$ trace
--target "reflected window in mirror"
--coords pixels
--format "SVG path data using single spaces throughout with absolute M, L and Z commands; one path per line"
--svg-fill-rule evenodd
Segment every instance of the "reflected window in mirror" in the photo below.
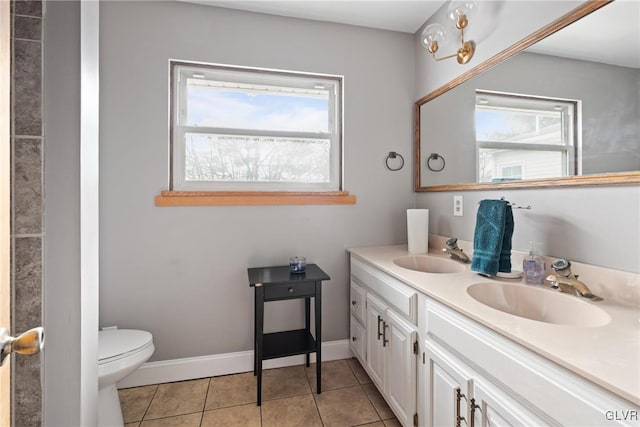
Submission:
M 476 90 L 475 113 L 476 153 L 477 182 L 506 182 L 527 179 L 535 179 L 570 176 L 579 174 L 579 137 L 580 133 L 578 117 L 580 105 L 578 101 L 540 97 L 522 94 L 510 94 Z

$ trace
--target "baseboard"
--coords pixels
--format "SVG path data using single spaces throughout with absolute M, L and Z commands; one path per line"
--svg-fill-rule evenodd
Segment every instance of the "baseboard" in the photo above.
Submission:
M 180 381 L 252 371 L 254 351 L 242 351 L 233 353 L 151 362 L 146 363 L 128 377 L 118 383 L 118 388 L 127 388 L 160 383 Z M 323 361 L 339 360 L 353 357 L 348 340 L 322 342 L 322 357 Z M 299 355 L 263 361 L 263 368 L 267 369 L 304 364 L 304 355 Z M 311 361 L 315 363 L 315 354 L 311 354 Z

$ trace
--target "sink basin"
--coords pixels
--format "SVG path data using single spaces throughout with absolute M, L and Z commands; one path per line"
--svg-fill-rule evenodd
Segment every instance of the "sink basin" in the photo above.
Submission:
M 611 319 L 605 311 L 591 303 L 569 295 L 559 293 L 546 289 L 532 287 L 521 284 L 511 284 L 496 282 L 483 282 L 469 286 L 467 291 L 470 296 L 479 302 L 497 310 L 517 316 L 546 323 L 562 325 L 568 325 L 582 327 L 596 327 L 606 325 Z
M 458 273 L 464 271 L 465 267 L 464 265 L 448 259 L 429 256 L 427 255 L 412 255 L 410 256 L 405 256 L 394 259 L 393 263 L 403 268 L 421 272 L 445 274 L 448 273 Z

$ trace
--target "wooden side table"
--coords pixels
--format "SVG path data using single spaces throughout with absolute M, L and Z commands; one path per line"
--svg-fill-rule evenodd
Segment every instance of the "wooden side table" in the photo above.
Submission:
M 302 354 L 306 354 L 306 366 L 310 367 L 310 353 L 316 352 L 316 370 L 317 394 L 321 394 L 321 282 L 331 278 L 315 264 L 308 264 L 304 273 L 293 273 L 289 271 L 289 266 L 281 266 L 254 268 L 248 268 L 248 274 L 250 287 L 254 287 L 255 295 L 254 330 L 254 373 L 257 377 L 257 405 L 261 406 L 262 376 L 262 360 Z M 305 299 L 305 328 L 280 332 L 263 334 L 264 321 L 264 302 L 291 299 L 301 299 Z M 311 334 L 310 319 L 310 300 L 313 296 L 315 304 L 315 337 Z

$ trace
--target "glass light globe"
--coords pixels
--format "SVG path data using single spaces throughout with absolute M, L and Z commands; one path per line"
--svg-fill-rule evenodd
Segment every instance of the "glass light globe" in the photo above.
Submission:
M 448 17 L 453 20 L 457 22 L 458 17 L 463 15 L 467 17 L 467 19 L 474 15 L 477 8 L 477 2 L 472 0 L 456 0 L 451 3 L 448 9 Z
M 445 29 L 442 24 L 437 23 L 433 23 L 424 28 L 422 34 L 421 41 L 423 46 L 429 51 L 433 50 L 434 42 L 437 50 L 437 44 L 445 40 L 446 38 L 446 33 Z

